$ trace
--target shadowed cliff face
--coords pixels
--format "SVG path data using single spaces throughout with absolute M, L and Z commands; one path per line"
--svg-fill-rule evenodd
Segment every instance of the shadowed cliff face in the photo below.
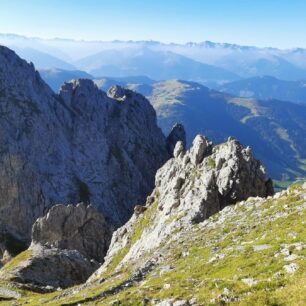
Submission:
M 156 115 L 151 105 L 143 96 L 115 86 L 108 93 L 102 92 L 89 80 L 79 80 L 64 84 L 58 96 L 43 82 L 33 66 L 20 59 L 15 53 L 4 47 L 0 47 L 0 223 L 7 230 L 20 238 L 29 239 L 31 227 L 36 218 L 44 214 L 55 203 L 76 203 L 81 202 L 90 203 L 103 213 L 107 220 L 117 226 L 123 224 L 130 216 L 135 204 L 144 202 L 146 196 L 153 189 L 155 172 L 168 158 L 165 138 L 156 124 Z

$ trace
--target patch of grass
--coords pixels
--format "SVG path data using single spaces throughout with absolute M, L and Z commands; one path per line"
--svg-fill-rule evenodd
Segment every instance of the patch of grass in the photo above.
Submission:
M 16 268 L 23 262 L 25 262 L 31 259 L 32 253 L 32 251 L 28 249 L 22 252 L 15 257 L 11 260 L 1 269 L 3 273 L 9 273 L 13 271 Z
M 154 203 L 150 206 L 148 208 L 143 214 L 139 216 L 134 226 L 134 228 L 129 240 L 129 243 L 116 254 L 113 256 L 111 264 L 108 266 L 107 271 L 100 277 L 107 277 L 111 275 L 127 254 L 134 243 L 141 238 L 142 234 L 146 227 L 148 227 L 155 214 L 159 202 L 158 198 L 157 198 Z
M 208 157 L 207 161 L 207 165 L 211 168 L 215 168 L 216 167 L 216 163 L 214 159 L 210 156 L 211 157 Z

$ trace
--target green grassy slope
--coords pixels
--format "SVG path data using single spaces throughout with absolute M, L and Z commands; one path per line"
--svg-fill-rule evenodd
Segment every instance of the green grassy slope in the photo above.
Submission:
M 143 256 L 135 262 L 118 266 L 129 249 L 123 249 L 113 258 L 113 262 L 101 278 L 85 285 L 47 294 L 40 294 L 17 288 L 14 284 L 1 283 L 0 293 L 6 288 L 21 294 L 16 305 L 143 305 L 144 299 L 148 301 L 147 305 L 166 300 L 184 300 L 195 301 L 199 305 L 305 305 L 306 301 L 305 291 L 306 281 L 306 188 L 296 185 L 272 198 L 252 198 L 227 208 L 200 224 L 196 225 L 189 231 L 181 230 L 170 240 L 163 243 L 156 252 Z M 136 243 L 144 227 L 150 223 L 150 216 L 153 216 L 157 205 L 152 205 L 139 220 L 134 230 L 134 237 L 129 244 Z M 139 267 L 156 256 L 163 256 L 161 260 L 145 271 L 139 276 Z M 10 306 L 12 301 L 3 302 Z

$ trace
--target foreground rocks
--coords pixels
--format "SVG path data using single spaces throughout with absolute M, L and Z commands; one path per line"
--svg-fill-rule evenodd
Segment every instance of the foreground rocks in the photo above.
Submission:
M 28 283 L 37 286 L 67 287 L 84 282 L 98 267 L 101 261 L 102 263 L 111 239 L 112 230 L 106 222 L 102 214 L 91 206 L 81 203 L 75 206 L 71 205 L 54 205 L 45 216 L 38 219 L 34 224 L 32 230 L 32 243 L 28 250 L 24 251 L 20 255 L 8 262 L 0 272 L 0 278 L 7 279 L 20 283 Z
M 37 244 L 31 246 L 28 250 L 23 252 L 6 265 L 0 272 L 0 279 L 4 280 L 8 280 L 22 284 L 26 284 L 34 286 L 39 286 L 41 287 L 50 286 L 55 289 L 59 287 L 64 288 L 84 282 L 90 275 L 98 267 L 98 263 L 87 259 L 79 252 L 75 250 L 63 250 L 56 248 L 44 246 Z
M 158 170 L 155 181 L 155 190 L 148 198 L 144 209 L 138 208 L 129 222 L 115 232 L 104 264 L 90 279 L 94 279 L 105 272 L 116 256 L 123 250 L 127 250 L 121 263 L 122 265 L 136 261 L 147 253 L 156 248 L 172 236 L 175 231 L 180 230 L 189 231 L 195 223 L 199 223 L 221 210 L 226 206 L 246 199 L 251 196 L 265 197 L 273 194 L 272 182 L 260 161 L 254 159 L 250 148 L 245 148 L 236 140 L 230 138 L 227 142 L 220 145 L 213 145 L 206 137 L 199 135 L 194 139 L 192 148 L 187 152 L 182 142 L 177 143 L 174 150 L 174 158 L 170 159 L 163 167 Z
M 54 205 L 45 216 L 40 218 L 34 223 L 32 231 L 32 244 L 39 244 L 60 249 L 76 250 L 89 260 L 94 259 L 95 261 L 102 262 L 106 254 L 110 241 L 112 232 L 112 228 L 107 224 L 103 215 L 91 206 L 81 203 L 75 206 L 71 205 Z
M 233 303 L 239 305 L 267 305 L 273 301 L 277 304 L 294 305 L 304 304 L 304 295 L 306 252 L 305 231 L 306 195 L 306 184 L 302 185 L 295 185 L 273 196 L 263 197 L 256 196 L 226 207 L 206 220 L 188 227 L 179 227 L 156 248 L 149 249 L 136 259 L 118 263 L 123 254 L 128 254 L 126 248 L 121 248 L 113 257 L 112 265 L 107 267 L 100 275 L 95 274 L 86 285 L 86 290 L 99 288 L 99 284 L 104 281 L 103 288 L 112 288 L 114 293 L 112 297 L 117 303 L 136 304 L 146 300 L 149 305 L 178 305 L 182 303 L 193 305 L 223 305 Z M 146 212 L 138 216 L 134 224 L 134 233 L 125 247 L 131 248 L 138 243 L 140 225 L 144 226 L 143 233 L 147 233 L 144 229 L 151 226 L 150 222 L 155 218 L 154 214 L 148 216 Z M 141 279 L 135 284 L 125 287 L 127 271 L 136 275 L 146 275 Z M 104 295 L 107 291 L 103 290 L 94 298 L 96 303 L 107 304 L 110 300 Z M 121 276 L 123 281 L 114 287 L 112 281 L 116 281 Z M 81 287 L 78 301 L 82 302 L 81 292 L 84 292 Z M 147 275 L 144 268 L 149 266 L 150 270 Z M 172 222 L 178 221 L 167 219 L 165 224 Z M 153 212 L 151 205 L 147 211 Z M 108 280 L 102 280 L 106 275 Z M 63 295 L 63 300 L 68 297 Z

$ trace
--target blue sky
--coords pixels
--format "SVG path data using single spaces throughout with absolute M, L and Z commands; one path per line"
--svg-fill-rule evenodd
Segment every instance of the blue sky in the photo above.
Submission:
M 283 48 L 300 47 L 306 47 L 306 0 L 99 0 L 0 0 L 0 33 L 11 33 L 48 38 L 58 37 L 91 40 L 111 40 L 115 39 L 128 40 L 157 40 L 165 42 L 177 42 L 182 43 L 190 41 L 198 42 L 207 40 L 260 46 L 270 46 Z

